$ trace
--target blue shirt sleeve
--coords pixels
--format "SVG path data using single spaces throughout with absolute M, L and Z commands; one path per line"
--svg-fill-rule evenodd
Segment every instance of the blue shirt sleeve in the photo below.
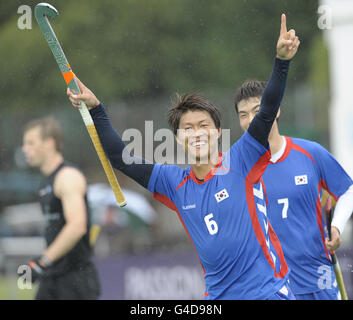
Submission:
M 323 187 L 332 195 L 337 199 L 344 193 L 346 192 L 349 187 L 353 184 L 353 182 L 351 178 L 333 156 L 333 155 L 318 143 L 314 143 L 314 149 L 312 154 L 316 163 L 318 167 L 319 173 L 323 181 Z
M 185 170 L 178 166 L 174 165 L 169 165 L 155 164 L 151 175 L 149 181 L 147 189 L 152 192 L 155 198 L 163 203 L 173 210 L 175 210 L 174 198 L 175 192 L 181 182 L 182 182 L 185 175 Z
M 261 176 L 265 170 L 271 157 L 269 146 L 266 148 L 259 142 L 247 131 L 246 131 L 238 141 L 233 145 L 229 151 L 230 168 L 231 170 L 240 171 L 243 177 L 248 178 L 253 183 L 258 183 Z

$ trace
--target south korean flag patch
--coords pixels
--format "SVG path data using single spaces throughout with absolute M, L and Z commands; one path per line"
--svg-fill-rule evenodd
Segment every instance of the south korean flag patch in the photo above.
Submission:
M 302 175 L 298 176 L 295 176 L 295 184 L 298 185 L 303 185 L 308 184 L 308 179 L 307 175 Z
M 215 197 L 218 203 L 224 200 L 229 197 L 229 195 L 226 189 L 224 189 L 219 192 L 215 194 Z

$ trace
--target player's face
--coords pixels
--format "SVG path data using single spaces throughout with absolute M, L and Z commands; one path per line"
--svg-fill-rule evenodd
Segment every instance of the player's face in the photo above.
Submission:
M 47 145 L 46 140 L 43 140 L 41 136 L 41 130 L 38 126 L 28 130 L 24 133 L 22 151 L 24 152 L 26 159 L 28 163 L 31 167 L 40 167 L 44 160 L 45 155 L 47 151 Z
M 190 156 L 197 161 L 204 160 L 208 160 L 211 153 L 218 153 L 218 138 L 220 137 L 221 129 L 217 129 L 211 116 L 207 111 L 197 110 L 195 111 L 186 111 L 181 117 L 177 137 L 178 142 L 183 145 L 190 158 Z
M 250 98 L 245 100 L 241 100 L 238 104 L 238 115 L 241 128 L 245 131 L 248 129 L 250 124 L 257 113 L 259 112 L 260 108 L 261 99 L 256 97 L 252 97 Z

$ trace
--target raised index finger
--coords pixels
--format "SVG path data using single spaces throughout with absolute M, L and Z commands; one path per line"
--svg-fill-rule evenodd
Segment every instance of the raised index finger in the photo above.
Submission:
M 280 33 L 281 35 L 287 33 L 286 19 L 286 15 L 283 13 L 281 16 L 281 26 Z

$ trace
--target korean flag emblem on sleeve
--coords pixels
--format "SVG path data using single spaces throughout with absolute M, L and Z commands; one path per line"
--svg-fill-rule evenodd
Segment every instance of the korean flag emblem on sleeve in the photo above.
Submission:
M 229 197 L 229 195 L 226 189 L 224 189 L 219 192 L 215 194 L 215 197 L 218 203 Z

